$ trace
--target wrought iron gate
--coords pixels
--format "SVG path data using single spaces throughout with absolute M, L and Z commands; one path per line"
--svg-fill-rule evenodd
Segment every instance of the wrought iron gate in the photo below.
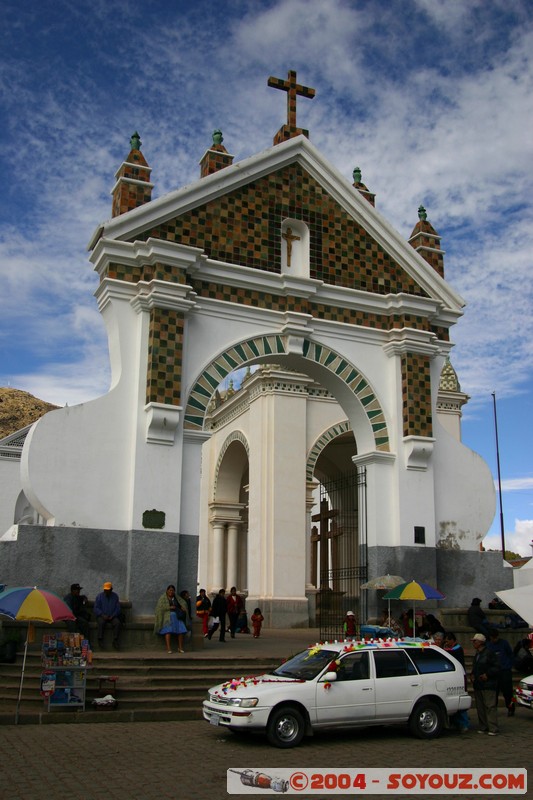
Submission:
M 320 519 L 321 531 L 316 537 L 320 544 L 320 577 L 317 598 L 317 618 L 321 641 L 343 638 L 343 624 L 347 611 L 354 611 L 358 626 L 366 620 L 366 593 L 360 591 L 360 585 L 367 580 L 366 501 L 366 468 L 361 468 L 356 472 L 346 475 L 339 479 L 320 484 L 321 512 L 315 519 Z

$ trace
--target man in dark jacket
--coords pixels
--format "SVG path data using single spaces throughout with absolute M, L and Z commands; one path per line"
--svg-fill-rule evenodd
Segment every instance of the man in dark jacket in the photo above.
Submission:
M 499 734 L 497 718 L 497 696 L 499 669 L 499 660 L 497 654 L 487 648 L 486 643 L 486 637 L 480 633 L 476 633 L 472 639 L 475 653 L 471 677 L 473 685 L 476 707 L 479 723 L 478 733 L 487 733 L 492 736 Z
M 513 716 L 515 711 L 515 706 L 513 698 L 513 680 L 512 676 L 513 660 L 513 651 L 508 641 L 500 637 L 498 629 L 492 627 L 487 647 L 498 655 L 499 663 L 498 694 L 501 690 L 509 716 Z
M 67 621 L 67 630 L 74 632 L 79 631 L 85 639 L 89 640 L 90 624 L 89 626 L 90 615 L 86 607 L 87 597 L 80 593 L 82 588 L 79 583 L 73 583 L 70 588 L 70 592 L 64 597 L 64 601 L 71 610 L 76 619 L 75 621 Z
M 219 641 L 224 642 L 225 640 L 226 618 L 227 605 L 224 588 L 223 587 L 215 597 L 214 597 L 210 613 L 213 618 L 218 618 L 219 622 L 214 624 L 209 630 L 208 637 L 209 641 L 211 639 L 218 626 L 220 626 Z

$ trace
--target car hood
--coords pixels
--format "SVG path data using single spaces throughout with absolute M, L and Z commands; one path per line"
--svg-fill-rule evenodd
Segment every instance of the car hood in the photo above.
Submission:
M 276 684 L 288 684 L 307 683 L 303 679 L 299 679 L 282 676 L 278 676 L 271 674 L 262 674 L 264 675 L 234 678 L 229 681 L 219 684 L 209 689 L 210 694 L 231 698 L 233 696 L 253 696 L 260 686 L 261 689 L 269 688 Z

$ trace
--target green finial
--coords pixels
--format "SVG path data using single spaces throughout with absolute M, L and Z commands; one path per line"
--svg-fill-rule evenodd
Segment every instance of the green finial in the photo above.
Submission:
M 223 140 L 222 130 L 217 129 L 213 132 L 212 136 L 213 144 L 218 145 L 222 144 Z
M 361 182 L 362 173 L 360 168 L 359 167 L 355 167 L 353 171 L 353 175 L 354 183 L 358 184 L 359 183 Z
M 425 207 L 421 204 L 418 209 L 418 216 L 420 221 L 426 221 L 427 219 L 427 213 Z
M 140 137 L 137 131 L 132 135 L 130 139 L 130 143 L 131 149 L 136 150 L 140 150 L 142 143 L 140 139 Z

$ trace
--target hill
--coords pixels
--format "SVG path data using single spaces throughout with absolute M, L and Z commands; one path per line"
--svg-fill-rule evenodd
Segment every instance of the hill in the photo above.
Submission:
M 0 439 L 5 437 L 19 430 L 32 423 L 49 411 L 58 408 L 58 406 L 45 402 L 22 390 L 3 387 L 0 390 Z

